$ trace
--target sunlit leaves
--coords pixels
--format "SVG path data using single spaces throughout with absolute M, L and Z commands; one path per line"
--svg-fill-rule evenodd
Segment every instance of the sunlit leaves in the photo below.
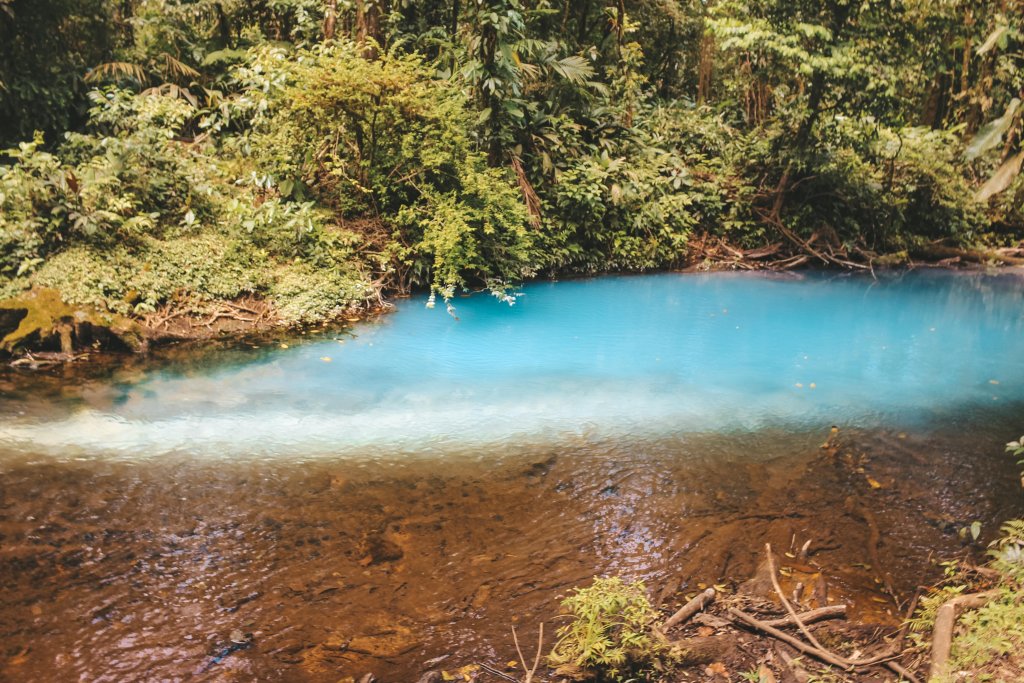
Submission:
M 1021 99 L 1013 98 L 1007 106 L 1002 116 L 982 126 L 965 150 L 965 155 L 968 160 L 973 160 L 1000 144 L 1004 135 L 1013 123 L 1018 109 L 1021 103 Z
M 1007 189 L 1020 173 L 1024 159 L 1024 149 L 1022 151 L 1008 158 L 984 184 L 980 187 L 975 196 L 976 201 L 984 202 Z

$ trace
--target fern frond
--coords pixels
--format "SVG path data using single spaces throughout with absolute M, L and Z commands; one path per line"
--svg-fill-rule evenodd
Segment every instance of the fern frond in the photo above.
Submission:
M 587 59 L 579 55 L 571 55 L 558 59 L 551 60 L 549 64 L 552 70 L 566 80 L 575 85 L 586 85 L 594 76 L 595 72 L 592 66 Z
M 173 75 L 181 78 L 196 79 L 200 77 L 201 73 L 192 67 L 184 63 L 165 51 L 162 55 L 165 66 L 165 73 L 168 75 Z
M 164 96 L 183 99 L 190 103 L 194 107 L 198 107 L 198 100 L 187 88 L 171 83 L 164 83 L 146 90 L 141 94 L 151 96 Z
M 88 72 L 85 77 L 85 81 L 91 83 L 99 82 L 108 78 L 116 80 L 121 79 L 133 80 L 141 84 L 148 81 L 145 69 L 141 65 L 131 62 L 126 62 L 116 61 L 99 64 Z

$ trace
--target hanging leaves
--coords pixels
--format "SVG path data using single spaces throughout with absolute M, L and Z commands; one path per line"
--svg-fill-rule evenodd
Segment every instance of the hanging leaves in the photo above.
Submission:
M 1005 25 L 1001 25 L 992 31 L 985 41 L 977 50 L 976 54 L 979 56 L 986 54 L 988 52 L 999 43 L 1004 46 L 1005 42 L 1000 40 L 1008 33 L 1009 27 Z
M 1002 116 L 982 126 L 965 150 L 965 155 L 968 160 L 973 160 L 1000 144 L 1003 135 L 1010 127 L 1021 102 L 1020 98 L 1013 98 Z
M 1000 193 L 1010 186 L 1014 180 L 1019 174 L 1024 163 L 1024 149 L 1022 151 L 1006 160 L 986 183 L 975 193 L 975 199 L 980 202 L 986 202 L 993 196 Z

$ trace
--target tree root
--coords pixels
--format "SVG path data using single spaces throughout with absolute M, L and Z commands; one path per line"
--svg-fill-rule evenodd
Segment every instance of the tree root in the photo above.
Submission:
M 980 593 L 960 595 L 944 603 L 938 610 L 933 631 L 929 680 L 945 680 L 948 675 L 949 661 L 955 624 L 960 612 L 965 609 L 975 609 L 980 608 L 999 595 L 999 590 L 991 590 Z

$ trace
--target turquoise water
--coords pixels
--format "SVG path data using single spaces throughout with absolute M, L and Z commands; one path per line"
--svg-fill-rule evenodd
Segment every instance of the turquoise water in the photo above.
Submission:
M 349 453 L 372 457 L 398 452 L 433 453 L 462 446 L 598 437 L 648 438 L 696 432 L 846 426 L 875 427 L 950 420 L 1024 400 L 1024 278 L 1019 275 L 914 271 L 881 277 L 838 275 L 665 274 L 528 284 L 512 307 L 483 294 L 455 300 L 455 316 L 425 306 L 425 296 L 399 302 L 396 312 L 354 327 L 354 334 L 305 337 L 282 348 L 237 351 L 231 359 L 196 368 L 167 366 L 130 383 L 101 384 L 43 412 L 6 410 L 0 424 L 0 441 L 9 449 L 71 457 L 110 453 L 136 457 L 176 452 L 213 456 L 315 456 Z

